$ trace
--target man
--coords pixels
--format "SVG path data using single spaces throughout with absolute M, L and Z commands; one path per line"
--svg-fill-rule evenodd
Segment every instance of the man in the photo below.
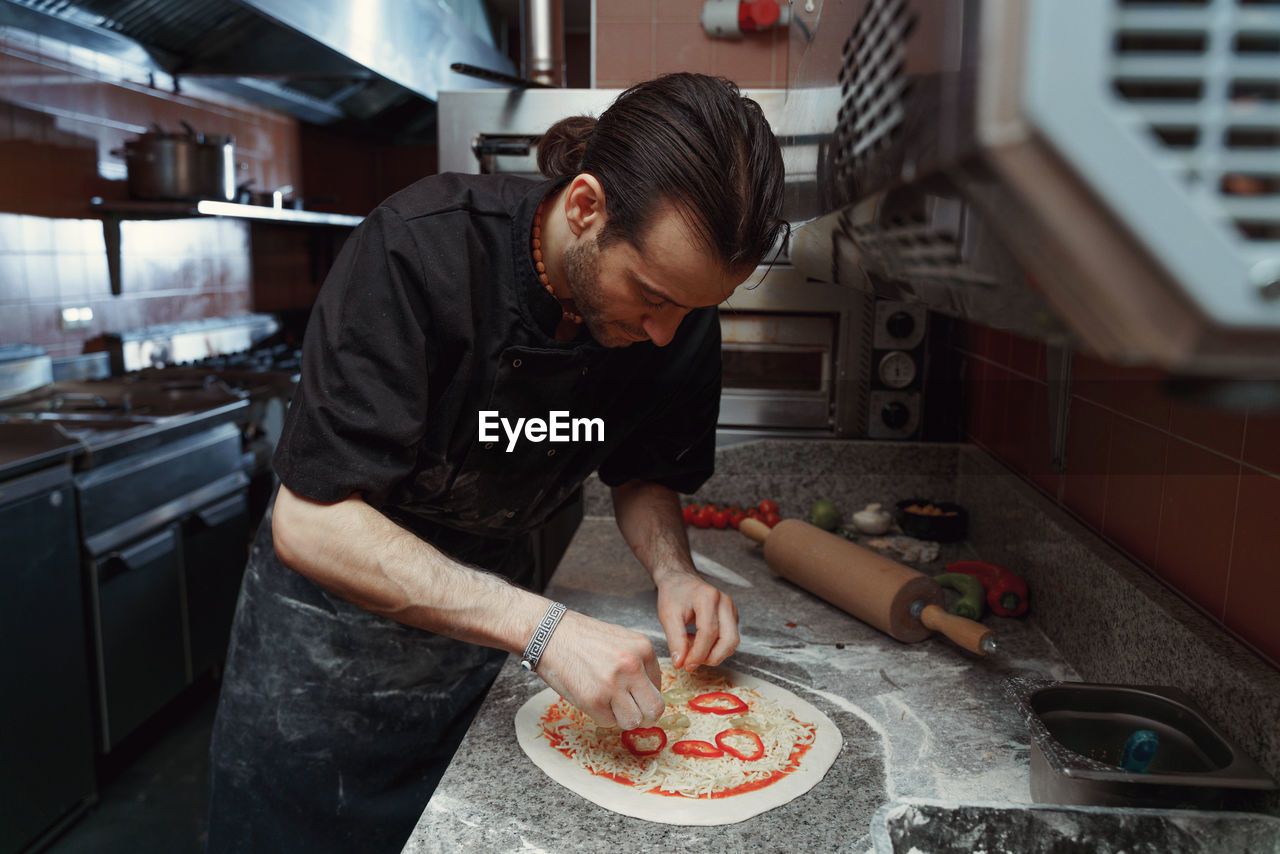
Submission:
M 657 656 L 645 635 L 577 613 L 565 613 L 526 588 L 532 566 L 529 536 L 594 470 L 611 487 L 619 529 L 658 587 L 657 614 L 676 667 L 722 662 L 738 644 L 737 611 L 729 597 L 701 580 L 693 569 L 676 492 L 694 492 L 712 472 L 720 383 L 718 305 L 744 280 L 781 234 L 781 153 L 758 106 L 725 80 L 678 73 L 628 89 L 597 121 L 581 117 L 557 123 L 540 143 L 539 167 L 551 180 L 449 175 L 428 178 L 387 199 L 351 236 L 318 298 L 305 339 L 302 377 L 274 462 L 282 484 L 247 567 L 213 736 L 208 851 L 399 851 L 507 652 L 523 655 L 540 678 L 604 726 L 650 726 L 663 712 Z M 587 428 L 574 441 L 554 441 L 556 412 Z

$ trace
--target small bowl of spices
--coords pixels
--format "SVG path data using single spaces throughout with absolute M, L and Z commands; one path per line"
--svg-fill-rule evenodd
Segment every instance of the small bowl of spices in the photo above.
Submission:
M 916 498 L 897 502 L 895 518 L 903 532 L 918 539 L 940 542 L 954 542 L 966 538 L 968 525 L 968 513 L 964 507 L 953 502 Z

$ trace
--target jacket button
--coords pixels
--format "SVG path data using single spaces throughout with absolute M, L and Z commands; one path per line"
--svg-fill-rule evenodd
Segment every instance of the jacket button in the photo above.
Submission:
M 555 449 L 549 449 L 547 453 L 547 456 L 554 456 L 556 452 Z
M 512 365 L 517 368 L 521 366 L 522 364 L 522 360 L 518 358 L 513 361 Z
M 489 442 L 484 445 L 485 450 L 486 449 L 490 449 L 492 448 L 494 443 L 490 442 Z

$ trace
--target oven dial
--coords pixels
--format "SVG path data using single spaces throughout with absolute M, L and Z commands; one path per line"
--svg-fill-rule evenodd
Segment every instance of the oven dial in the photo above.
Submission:
M 890 388 L 899 389 L 907 387 L 915 381 L 917 374 L 917 367 L 915 361 L 910 354 L 902 351 L 890 351 L 881 358 L 877 367 L 878 377 L 883 384 Z
M 881 412 L 881 419 L 885 426 L 894 430 L 899 430 L 906 426 L 911 419 L 911 411 L 904 403 L 896 401 L 891 401 L 883 406 Z
M 905 311 L 895 311 L 885 319 L 885 327 L 888 333 L 896 339 L 907 339 L 915 329 L 916 323 L 915 318 L 909 313 Z

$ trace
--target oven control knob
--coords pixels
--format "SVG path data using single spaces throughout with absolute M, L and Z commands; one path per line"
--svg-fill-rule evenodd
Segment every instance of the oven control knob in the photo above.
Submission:
M 895 430 L 903 428 L 910 421 L 911 413 L 908 407 L 899 401 L 893 401 L 884 405 L 881 410 L 881 419 L 886 426 Z
M 915 360 L 907 352 L 896 350 L 887 353 L 881 358 L 877 366 L 877 374 L 881 382 L 887 387 L 895 389 L 901 389 L 911 385 L 916 380 L 917 368 Z
M 915 329 L 916 322 L 914 317 L 909 313 L 904 311 L 898 311 L 891 314 L 885 321 L 885 328 L 892 337 L 898 339 L 904 339 L 909 337 Z

